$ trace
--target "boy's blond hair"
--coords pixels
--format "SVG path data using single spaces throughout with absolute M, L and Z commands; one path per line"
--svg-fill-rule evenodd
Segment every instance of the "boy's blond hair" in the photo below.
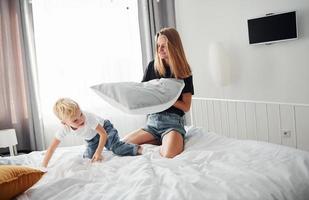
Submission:
M 80 111 L 80 107 L 79 106 L 76 102 L 69 98 L 61 98 L 57 100 L 53 108 L 53 110 L 55 114 L 61 121 L 64 120 L 69 120 L 76 116 L 77 112 Z

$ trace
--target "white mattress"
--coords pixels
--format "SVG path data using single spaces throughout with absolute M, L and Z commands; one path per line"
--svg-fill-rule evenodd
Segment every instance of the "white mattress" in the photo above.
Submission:
M 241 141 L 220 136 L 214 133 L 206 133 L 196 128 L 190 128 L 186 140 L 185 151 L 173 159 L 159 157 L 159 146 L 146 145 L 147 151 L 144 155 L 135 157 L 122 157 L 114 156 L 110 151 L 104 151 L 104 162 L 91 164 L 88 160 L 82 159 L 82 154 L 85 147 L 81 146 L 65 148 L 58 148 L 51 162 L 47 172 L 39 182 L 23 194 L 18 197 L 19 200 L 30 199 L 75 199 L 109 199 L 113 200 L 120 199 L 132 200 L 139 199 L 145 200 L 149 199 L 206 200 L 231 200 L 238 199 L 251 200 L 255 199 L 266 200 L 271 199 L 286 200 L 304 200 L 309 199 L 309 153 L 288 147 L 261 142 L 246 140 Z M 34 152 L 29 154 L 10 158 L 0 158 L 0 164 L 6 162 L 29 165 L 38 167 L 43 157 L 44 152 Z

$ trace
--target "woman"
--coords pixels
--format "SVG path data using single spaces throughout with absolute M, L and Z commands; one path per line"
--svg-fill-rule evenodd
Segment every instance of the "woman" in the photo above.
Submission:
M 156 53 L 154 61 L 150 62 L 144 74 L 142 82 L 160 78 L 169 78 L 184 79 L 185 86 L 180 96 L 175 104 L 166 110 L 158 113 L 151 114 L 147 116 L 147 123 L 145 127 L 130 134 L 123 139 L 127 142 L 137 144 L 143 144 L 147 143 L 154 144 L 162 144 L 160 151 L 161 156 L 169 158 L 172 158 L 181 153 L 184 149 L 184 139 L 186 132 L 184 128 L 184 118 L 183 120 L 184 112 L 190 111 L 192 96 L 194 92 L 191 69 L 187 61 L 179 34 L 174 28 L 163 28 L 156 36 Z

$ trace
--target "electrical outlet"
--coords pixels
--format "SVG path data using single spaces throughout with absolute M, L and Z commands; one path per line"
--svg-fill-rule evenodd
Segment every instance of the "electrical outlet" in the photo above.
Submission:
M 281 130 L 281 133 L 282 137 L 291 137 L 291 130 Z

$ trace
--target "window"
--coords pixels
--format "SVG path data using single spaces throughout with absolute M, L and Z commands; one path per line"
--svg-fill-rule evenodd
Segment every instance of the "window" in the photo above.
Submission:
M 39 82 L 39 86 L 42 114 L 44 125 L 45 135 L 54 134 L 54 128 L 51 124 L 59 123 L 54 116 L 52 112 L 53 103 L 60 97 L 69 97 L 77 101 L 83 109 L 96 112 L 99 115 L 98 110 L 106 115 L 112 115 L 113 110 L 107 106 L 89 87 L 92 85 L 104 82 L 135 81 L 139 82 L 142 78 L 143 71 L 141 55 L 140 39 L 138 22 L 137 1 L 133 0 L 38 0 L 32 0 L 37 61 Z

